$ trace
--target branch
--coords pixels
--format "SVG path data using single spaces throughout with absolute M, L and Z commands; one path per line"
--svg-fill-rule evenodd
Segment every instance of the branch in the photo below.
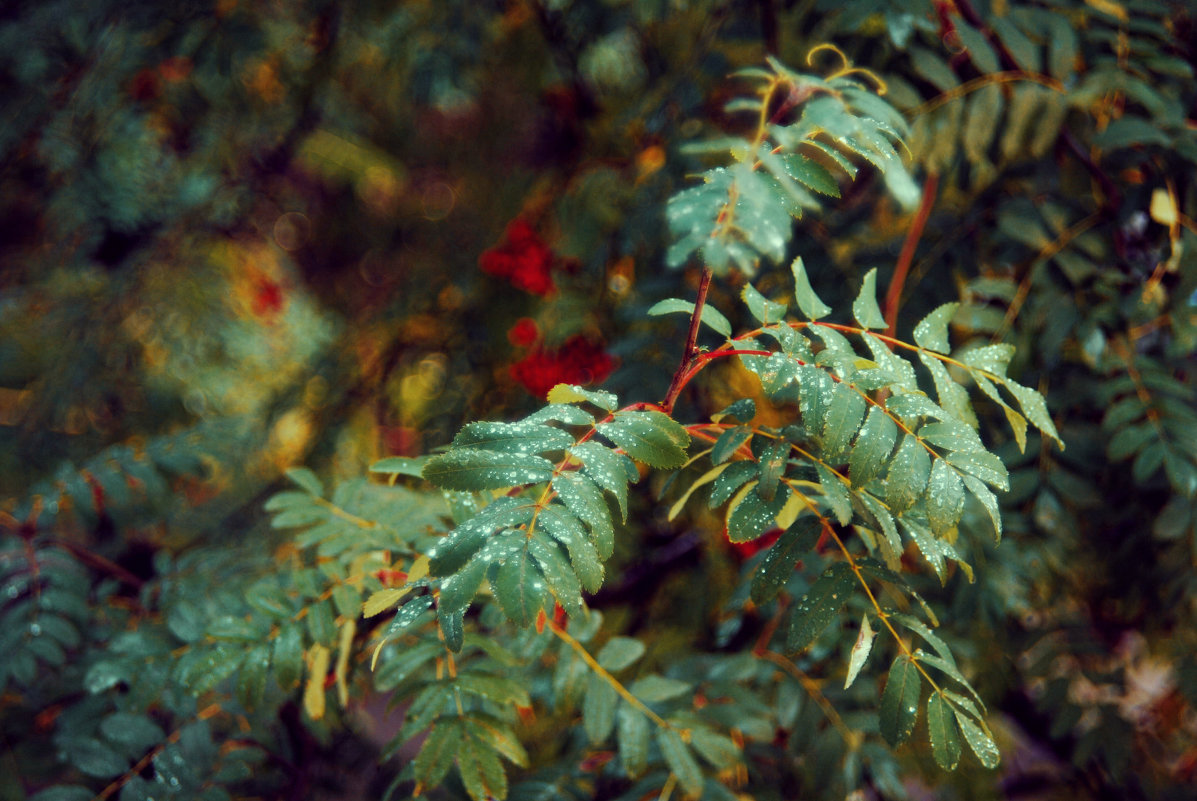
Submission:
M 924 182 L 921 201 L 905 240 L 886 294 L 885 305 L 886 335 L 893 337 L 896 330 L 896 321 L 902 293 L 909 269 L 936 196 L 939 178 L 937 173 L 933 171 L 928 173 Z
M 662 410 L 667 414 L 671 414 L 673 406 L 685 383 L 685 377 L 689 368 L 696 358 L 696 342 L 702 314 L 713 273 L 709 267 L 704 267 L 701 276 L 684 352 L 680 364 L 674 374 L 669 388 L 664 399 L 660 403 Z

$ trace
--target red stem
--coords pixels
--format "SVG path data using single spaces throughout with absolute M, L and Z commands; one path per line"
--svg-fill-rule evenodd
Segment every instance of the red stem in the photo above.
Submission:
M 886 294 L 885 305 L 886 332 L 888 336 L 894 336 L 896 329 L 896 322 L 901 296 L 911 263 L 935 199 L 939 178 L 937 173 L 929 171 L 924 182 L 920 204 L 905 240 Z
M 712 272 L 709 267 L 704 267 L 701 276 L 685 348 L 682 359 L 674 375 L 666 395 L 659 405 L 666 414 L 671 414 L 673 406 L 689 377 L 687 373 L 696 356 L 696 343 L 702 311 L 704 307 L 712 276 Z

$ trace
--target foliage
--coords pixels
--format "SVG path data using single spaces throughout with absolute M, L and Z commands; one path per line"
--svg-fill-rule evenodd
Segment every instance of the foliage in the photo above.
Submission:
M 699 2 L 307 3 L 18 4 L 0 14 L 3 301 L 0 305 L 0 799 L 178 798 L 828 798 L 1005 797 L 1040 784 L 1044 798 L 1188 798 L 1197 759 L 1194 586 L 1197 522 L 1195 191 L 1197 22 L 1185 4 L 1152 0 L 753 3 Z

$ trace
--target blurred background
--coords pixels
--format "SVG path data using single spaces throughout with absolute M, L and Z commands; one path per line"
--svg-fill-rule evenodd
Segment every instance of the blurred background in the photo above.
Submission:
M 660 399 L 681 352 L 685 319 L 644 316 L 663 297 L 693 298 L 696 272 L 665 269 L 664 203 L 700 162 L 680 150 L 684 143 L 742 128 L 722 107 L 738 88 L 729 75 L 772 54 L 799 70 L 812 46 L 829 41 L 885 79 L 889 99 L 911 118 L 911 167 L 934 203 L 912 256 L 899 335 L 939 303 L 963 299 L 954 334 L 1018 344 L 1014 375 L 1044 391 L 1068 450 L 1004 447 L 1013 471 L 1005 543 L 970 546 L 979 580 L 924 588 L 970 651 L 964 656 L 999 718 L 1006 761 L 997 775 L 969 770 L 947 778 L 903 762 L 911 797 L 1192 798 L 1197 764 L 1197 630 L 1193 629 L 1197 458 L 1194 193 L 1197 33 L 1192 7 L 1180 2 L 1080 0 L 909 3 L 883 0 L 529 0 L 433 2 L 7 0 L 0 9 L 0 521 L 6 559 L 36 543 L 69 558 L 89 606 L 61 612 L 75 632 L 31 653 L 22 572 L 0 572 L 9 588 L 0 635 L 0 798 L 25 799 L 55 777 L 56 717 L 82 693 L 71 667 L 100 609 L 161 576 L 166 556 L 217 546 L 240 560 L 267 526 L 260 505 L 287 467 L 308 464 L 331 481 L 358 477 L 380 456 L 426 454 L 471 419 L 511 419 L 534 410 L 555 382 L 601 384 L 627 401 Z M 826 216 L 801 222 L 795 244 L 825 301 L 842 309 L 872 266 L 887 283 L 912 220 L 865 166 Z M 612 607 L 654 598 L 665 642 L 698 620 L 714 625 L 739 578 L 742 556 L 719 544 L 716 530 L 694 555 L 667 562 L 674 578 L 606 599 Z M 636 503 L 647 530 L 618 558 L 635 565 L 679 528 L 711 526 L 702 516 L 668 525 L 648 487 Z M 690 416 L 756 391 L 748 374 L 730 366 L 684 398 Z M 816 790 L 817 767 L 797 763 L 786 776 L 796 797 L 882 791 L 833 783 Z M 738 323 L 739 275 L 714 285 L 710 301 Z M 695 575 L 719 589 L 684 614 L 671 604 Z M 757 287 L 782 294 L 789 271 L 763 264 Z

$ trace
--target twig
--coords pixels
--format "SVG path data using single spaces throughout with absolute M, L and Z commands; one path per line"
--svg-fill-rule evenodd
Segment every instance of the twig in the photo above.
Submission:
M 936 196 L 939 178 L 936 172 L 932 171 L 927 174 L 923 187 L 921 201 L 905 240 L 886 294 L 885 304 L 886 332 L 888 336 L 894 336 L 896 329 L 896 321 L 902 293 L 909 269 Z
M 704 267 L 701 276 L 684 352 L 680 363 L 673 376 L 668 392 L 660 404 L 663 411 L 667 414 L 671 413 L 674 404 L 684 385 L 684 378 L 689 368 L 696 356 L 696 342 L 702 313 L 712 277 L 712 273 L 710 267 Z

